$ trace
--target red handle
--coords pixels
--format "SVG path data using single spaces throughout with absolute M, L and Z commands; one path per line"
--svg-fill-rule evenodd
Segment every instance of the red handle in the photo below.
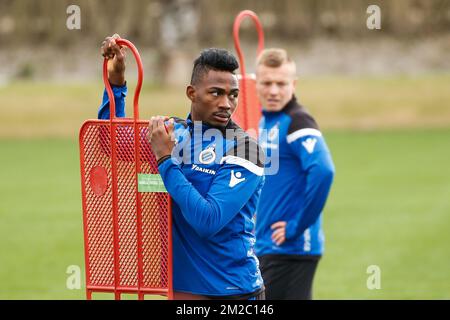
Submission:
M 142 85 L 143 79 L 143 66 L 141 58 L 139 53 L 136 47 L 128 40 L 119 38 L 115 40 L 118 45 L 123 46 L 130 48 L 136 60 L 138 71 L 138 80 L 135 91 L 134 98 L 134 120 L 139 120 L 139 97 Z M 107 67 L 108 59 L 105 58 L 103 65 L 103 79 L 105 87 L 106 88 L 110 104 L 110 122 L 115 118 L 115 102 L 113 92 L 110 84 L 108 78 L 108 74 Z
M 239 34 L 240 25 L 245 18 L 248 17 L 252 18 L 252 19 L 255 24 L 258 34 L 258 44 L 257 55 L 264 49 L 264 34 L 262 25 L 257 15 L 253 11 L 249 10 L 244 10 L 239 13 L 236 18 L 234 22 L 233 31 L 235 48 L 238 55 L 241 70 L 241 74 L 244 75 L 246 74 L 245 67 L 244 59 L 240 45 Z

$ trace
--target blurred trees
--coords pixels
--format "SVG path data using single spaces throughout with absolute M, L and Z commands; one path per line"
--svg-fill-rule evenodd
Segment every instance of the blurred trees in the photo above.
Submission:
M 173 43 L 187 45 L 193 42 L 201 45 L 212 43 L 223 44 L 229 42 L 234 17 L 240 10 L 250 9 L 256 12 L 262 19 L 267 35 L 272 38 L 278 37 L 288 40 L 304 40 L 319 36 L 348 37 L 359 37 L 371 34 L 364 25 L 367 18 L 366 9 L 371 3 L 379 5 L 382 12 L 382 29 L 384 34 L 402 37 L 414 37 L 436 33 L 442 33 L 450 31 L 450 0 L 382 0 L 378 1 L 368 0 L 179 0 L 136 0 L 124 1 L 101 0 L 0 0 L 0 47 L 7 45 L 25 45 L 31 43 L 43 43 L 60 46 L 66 46 L 88 39 L 99 39 L 116 31 L 137 42 L 142 46 L 157 47 L 174 46 Z M 66 8 L 71 4 L 80 5 L 82 17 L 82 32 L 69 31 L 66 27 Z
M 438 43 L 446 43 L 449 36 L 450 24 L 450 0 L 231 0 L 131 0 L 127 1 L 111 0 L 0 0 L 0 60 L 9 62 L 0 65 L 0 84 L 10 78 L 32 78 L 36 75 L 46 77 L 57 74 L 74 78 L 76 72 L 82 77 L 91 74 L 98 74 L 98 61 L 93 58 L 104 37 L 116 33 L 133 41 L 145 56 L 146 79 L 154 83 L 167 84 L 184 84 L 192 66 L 192 60 L 200 48 L 214 46 L 228 48 L 233 48 L 232 28 L 235 17 L 241 10 L 248 9 L 255 11 L 262 21 L 268 45 L 293 46 L 304 50 L 309 42 L 318 39 L 320 43 L 331 43 L 331 39 L 336 40 L 330 52 L 330 46 L 319 46 L 318 52 L 313 50 L 310 55 L 316 57 L 323 52 L 331 53 L 324 59 L 319 58 L 303 65 L 320 71 L 324 61 L 328 61 L 327 70 L 352 70 L 364 65 L 366 53 L 359 51 L 337 62 L 333 57 L 349 51 L 347 47 L 337 51 L 337 45 L 349 40 L 355 43 L 365 40 L 370 43 L 383 37 L 389 37 L 390 41 L 407 40 L 417 43 L 427 43 L 435 34 Z M 437 69 L 447 65 L 436 51 L 448 51 L 444 45 L 430 50 L 419 50 L 425 64 Z M 381 8 L 381 30 L 367 30 L 367 6 L 375 4 Z M 69 5 L 79 5 L 81 13 L 81 30 L 69 30 L 65 24 L 69 16 L 66 12 Z M 245 46 L 254 46 L 257 38 L 252 22 L 245 19 L 240 35 Z M 380 56 L 380 60 L 373 63 L 375 69 L 388 64 Z M 397 55 L 403 56 L 405 51 L 398 51 Z M 246 54 L 255 52 L 251 50 L 244 50 Z M 387 51 L 391 60 L 396 58 Z M 374 69 L 369 64 L 365 70 Z M 302 62 L 307 58 L 303 55 Z

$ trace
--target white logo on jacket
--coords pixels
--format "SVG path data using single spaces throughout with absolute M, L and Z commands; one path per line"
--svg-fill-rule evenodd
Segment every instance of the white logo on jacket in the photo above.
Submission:
M 309 154 L 313 154 L 312 153 L 314 150 L 315 146 L 317 142 L 317 139 L 315 138 L 309 138 L 302 142 L 302 144 L 305 148 Z
M 204 150 L 200 152 L 199 157 L 199 162 L 203 164 L 210 164 L 215 161 L 216 157 L 216 154 L 213 147 L 209 147 Z
M 197 165 L 193 164 L 192 166 L 192 170 L 193 170 L 205 173 L 212 175 L 215 175 L 217 171 L 201 167 Z
M 241 172 L 236 172 L 236 174 L 235 175 L 234 170 L 231 171 L 231 176 L 229 184 L 229 187 L 232 188 L 238 184 L 244 181 L 245 179 L 246 178 L 241 178 L 242 175 Z

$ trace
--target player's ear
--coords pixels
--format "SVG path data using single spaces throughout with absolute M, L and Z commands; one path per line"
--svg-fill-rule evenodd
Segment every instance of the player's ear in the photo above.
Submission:
M 196 90 L 194 86 L 190 85 L 188 85 L 186 89 L 186 95 L 191 102 L 195 102 Z
M 291 80 L 291 84 L 294 89 L 295 89 L 297 82 L 298 78 L 297 75 L 293 75 L 292 79 Z

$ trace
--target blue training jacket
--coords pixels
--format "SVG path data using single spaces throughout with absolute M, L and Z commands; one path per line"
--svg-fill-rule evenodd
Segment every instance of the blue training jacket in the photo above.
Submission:
M 175 137 L 177 143 L 171 157 L 159 164 L 159 170 L 165 186 L 172 198 L 173 226 L 173 261 L 174 291 L 218 297 L 242 295 L 260 291 L 263 287 L 263 281 L 259 269 L 259 263 L 255 253 L 254 217 L 264 180 L 264 159 L 256 141 L 251 138 L 239 127 L 230 121 L 226 129 L 219 130 L 192 121 L 189 115 L 186 120 L 177 119 L 175 125 Z M 113 87 L 116 104 L 116 116 L 124 116 L 126 86 L 120 87 Z M 109 119 L 109 102 L 105 92 L 98 114 L 99 119 Z
M 266 178 L 257 212 L 256 235 L 256 252 L 258 256 L 270 254 L 301 255 L 322 255 L 324 248 L 324 237 L 321 225 L 321 214 L 327 199 L 334 175 L 334 166 L 326 143 L 315 121 L 302 106 L 298 104 L 294 96 L 291 101 L 279 112 L 270 112 L 264 111 L 260 124 L 260 132 L 259 141 L 268 159 L 278 154 L 278 173 L 269 173 L 266 165 Z M 273 231 L 270 226 L 277 221 L 286 221 L 286 241 L 278 247 L 271 239 Z

